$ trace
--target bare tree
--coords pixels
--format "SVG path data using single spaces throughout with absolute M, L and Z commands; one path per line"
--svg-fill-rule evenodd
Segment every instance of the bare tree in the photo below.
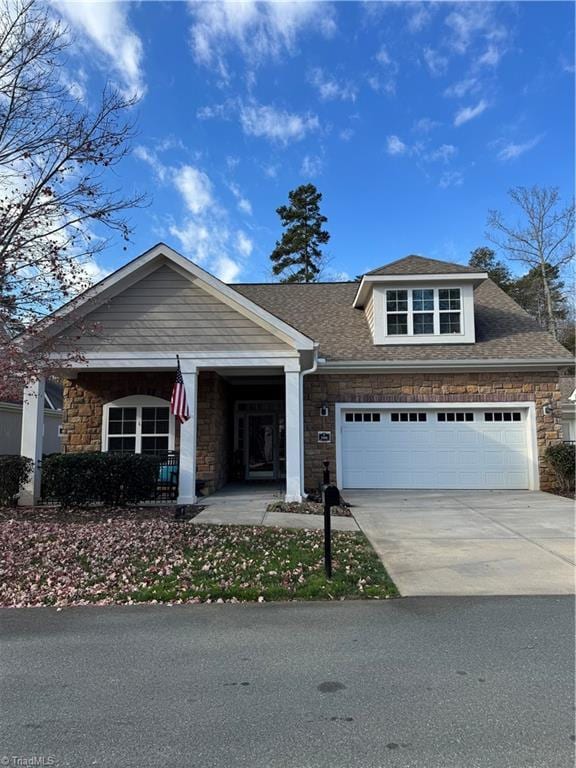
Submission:
M 574 202 L 565 207 L 561 207 L 558 188 L 543 188 L 534 186 L 530 188 L 516 187 L 509 191 L 510 198 L 519 207 L 522 217 L 521 221 L 513 225 L 506 223 L 501 213 L 493 210 L 488 213 L 489 240 L 505 252 L 511 260 L 520 261 L 531 269 L 538 270 L 541 278 L 546 308 L 546 328 L 557 338 L 557 321 L 554 310 L 554 303 L 550 283 L 551 268 L 555 268 L 557 273 L 574 258 Z
M 46 315 L 92 283 L 88 267 L 115 235 L 127 241 L 130 231 L 125 215 L 127 210 L 144 202 L 143 196 L 111 188 L 111 170 L 128 153 L 128 143 L 135 131 L 130 113 L 136 98 L 126 98 L 107 86 L 93 108 L 87 107 L 71 81 L 65 56 L 70 39 L 66 29 L 54 18 L 52 10 L 38 0 L 0 0 L 0 326 L 9 337 Z M 37 334 L 33 352 L 22 345 L 0 341 L 0 394 L 14 394 L 30 376 L 39 375 L 48 363 L 48 338 L 40 339 L 42 324 L 30 332 Z

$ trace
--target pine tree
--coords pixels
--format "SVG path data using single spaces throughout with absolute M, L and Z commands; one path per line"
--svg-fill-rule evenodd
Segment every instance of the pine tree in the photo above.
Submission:
M 539 266 L 533 267 L 524 275 L 515 281 L 510 292 L 515 301 L 537 320 L 543 328 L 549 328 L 549 302 L 551 307 L 554 319 L 554 325 L 557 329 L 567 317 L 568 313 L 567 297 L 564 284 L 561 279 L 559 267 L 546 264 L 545 269 L 548 291 L 546 291 Z
M 276 241 L 276 246 L 270 257 L 273 264 L 272 271 L 275 276 L 280 276 L 280 282 L 287 283 L 295 282 L 304 283 L 316 282 L 320 274 L 323 256 L 320 246 L 326 244 L 330 238 L 330 234 L 321 227 L 327 222 L 327 218 L 320 213 L 319 205 L 323 196 L 312 183 L 300 186 L 289 192 L 289 204 L 277 208 L 277 212 L 280 217 L 285 230 L 280 241 Z
M 510 293 L 514 283 L 512 276 L 509 269 L 505 263 L 496 259 L 496 255 L 494 251 L 488 247 L 483 246 L 477 248 L 471 252 L 471 256 L 469 260 L 469 266 L 477 269 L 486 272 L 491 280 L 497 284 L 505 292 Z

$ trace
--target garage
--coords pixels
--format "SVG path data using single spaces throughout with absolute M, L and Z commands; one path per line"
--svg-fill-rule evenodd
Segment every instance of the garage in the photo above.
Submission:
M 461 407 L 419 404 L 390 408 L 371 406 L 342 406 L 340 410 L 341 442 L 339 454 L 339 475 L 343 488 L 466 489 L 530 489 L 530 468 L 531 458 L 529 412 L 527 407 L 485 407 L 481 409 L 465 404 Z

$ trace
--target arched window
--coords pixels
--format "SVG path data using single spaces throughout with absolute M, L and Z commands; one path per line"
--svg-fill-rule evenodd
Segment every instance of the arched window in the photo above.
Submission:
M 102 424 L 102 450 L 108 452 L 161 454 L 174 450 L 175 440 L 175 418 L 170 412 L 169 402 L 158 397 L 137 395 L 121 398 L 104 405 Z

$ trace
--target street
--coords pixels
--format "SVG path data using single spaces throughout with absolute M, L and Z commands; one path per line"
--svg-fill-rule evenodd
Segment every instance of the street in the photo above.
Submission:
M 411 598 L 381 602 L 296 603 L 284 604 L 94 607 L 66 609 L 3 609 L 0 613 L 1 670 L 0 765 L 25 765 L 17 760 L 36 758 L 34 765 L 136 767 L 185 765 L 200 768 L 410 768 L 568 768 L 574 764 L 574 597 L 533 597 Z

